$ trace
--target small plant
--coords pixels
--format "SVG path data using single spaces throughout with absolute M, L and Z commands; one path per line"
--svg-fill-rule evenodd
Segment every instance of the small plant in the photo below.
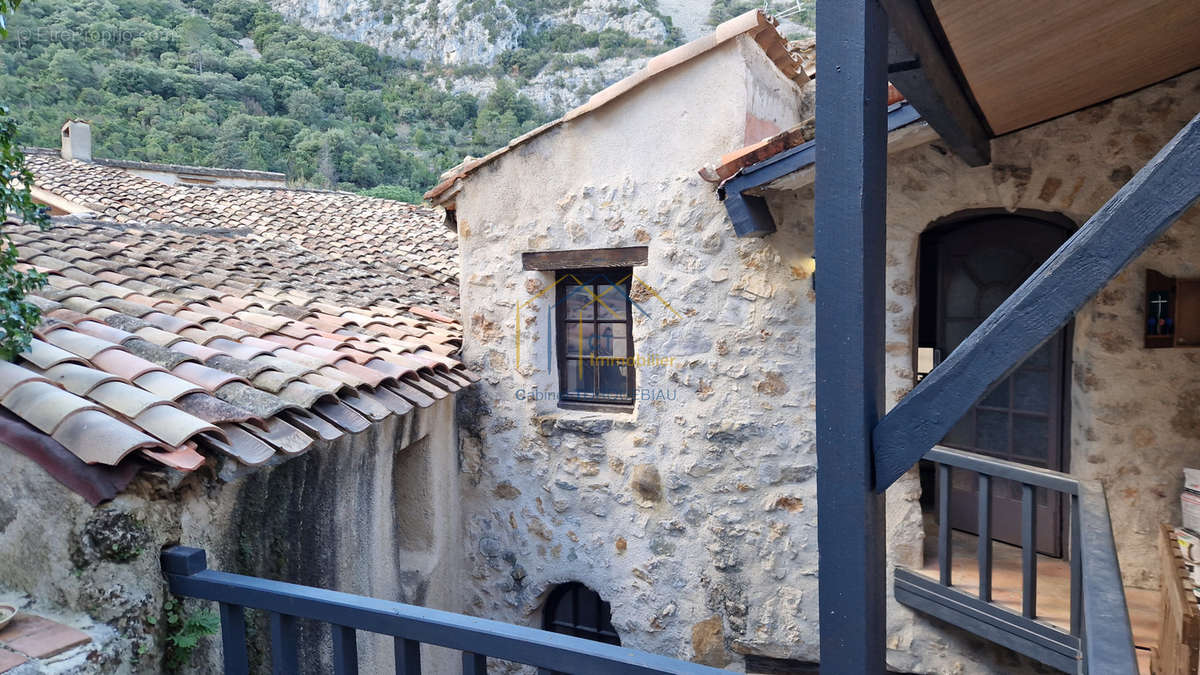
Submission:
M 172 596 L 164 602 L 166 637 L 166 651 L 164 657 L 164 667 L 169 672 L 178 672 L 190 663 L 193 653 L 201 638 L 217 634 L 220 627 L 219 617 L 211 611 L 201 610 L 189 613 L 185 612 L 181 600 Z

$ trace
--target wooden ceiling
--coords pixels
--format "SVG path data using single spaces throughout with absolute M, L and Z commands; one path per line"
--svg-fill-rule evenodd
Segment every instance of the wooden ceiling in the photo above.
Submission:
M 930 0 L 955 58 L 980 109 L 995 134 L 1001 134 L 1068 113 L 1200 67 L 1200 0 Z

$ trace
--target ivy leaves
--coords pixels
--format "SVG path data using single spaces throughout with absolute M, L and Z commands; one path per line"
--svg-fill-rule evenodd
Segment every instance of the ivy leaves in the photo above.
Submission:
M 40 320 L 39 308 L 25 300 L 28 294 L 46 285 L 46 276 L 33 270 L 17 269 L 18 250 L 5 231 L 0 231 L 0 357 L 11 360 L 15 355 L 28 347 L 32 332 Z M 25 157 L 16 141 L 17 125 L 6 106 L 0 106 L 0 217 L 7 226 L 14 218 L 44 229 L 49 226 L 49 217 L 46 209 L 34 202 L 31 193 L 34 178 L 25 164 Z M 16 8 L 21 0 L 0 0 L 0 17 Z M 0 27 L 0 35 L 6 34 L 6 29 Z

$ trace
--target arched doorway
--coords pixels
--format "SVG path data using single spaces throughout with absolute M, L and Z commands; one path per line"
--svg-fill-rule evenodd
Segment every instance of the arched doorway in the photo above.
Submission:
M 973 212 L 939 222 L 922 236 L 919 281 L 920 292 L 918 346 L 934 349 L 935 359 L 948 355 L 1069 237 L 1074 227 L 1064 218 L 1050 214 Z M 1069 350 L 1069 326 L 1050 339 L 975 404 L 945 438 L 943 445 L 1044 468 L 1066 470 Z M 998 479 L 993 485 L 992 528 L 995 539 L 1019 545 L 1021 485 Z M 1058 496 L 1038 491 L 1038 551 L 1061 557 L 1063 550 L 1063 504 Z M 976 477 L 968 472 L 957 472 L 952 482 L 951 523 L 952 528 L 974 533 L 977 521 L 978 498 Z

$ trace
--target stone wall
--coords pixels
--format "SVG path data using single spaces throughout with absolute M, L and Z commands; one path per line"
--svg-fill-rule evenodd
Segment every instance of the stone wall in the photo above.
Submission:
M 207 549 L 210 569 L 248 574 L 452 610 L 461 608 L 461 565 L 454 401 L 450 398 L 402 418 L 392 417 L 355 436 L 349 436 L 273 466 L 247 470 L 227 483 L 205 468 L 185 477 L 145 471 L 115 500 L 94 509 L 14 449 L 0 445 L 0 466 L 6 467 L 0 493 L 0 547 L 0 600 L 86 629 L 96 642 L 63 664 L 45 666 L 47 671 L 81 673 L 161 673 L 168 630 L 164 607 L 167 598 L 157 555 L 162 548 L 178 543 Z M 329 662 L 329 629 L 301 623 L 301 662 L 314 666 Z M 387 669 L 392 657 L 390 637 L 360 639 L 363 672 Z M 190 672 L 220 672 L 220 639 L 207 638 L 193 657 Z M 248 613 L 253 663 L 266 664 L 267 619 L 259 612 Z M 438 672 L 452 672 L 458 664 L 443 654 L 430 654 Z M 186 614 L 216 606 L 191 599 L 183 604 Z
M 1073 326 L 1069 471 L 1079 477 L 1100 480 L 1106 488 L 1124 581 L 1130 587 L 1157 588 L 1157 529 L 1159 522 L 1178 523 L 1182 468 L 1200 464 L 1200 352 L 1195 349 L 1144 349 L 1142 335 L 1145 269 L 1151 268 L 1172 276 L 1200 277 L 1200 209 L 1193 208 L 1080 311 Z M 990 167 L 969 168 L 936 142 L 890 156 L 888 172 L 887 319 L 887 403 L 893 405 L 913 387 L 917 261 L 920 234 L 934 221 L 968 209 L 1028 209 L 1061 214 L 1082 225 L 1200 109 L 1200 73 L 1194 72 L 1097 106 L 994 140 Z M 912 471 L 887 492 L 890 561 L 910 566 L 920 562 L 922 539 L 919 482 Z M 916 670 L 953 667 L 954 659 L 936 658 L 939 631 L 923 621 L 910 622 L 908 611 L 898 607 L 889 615 L 895 666 Z M 769 193 L 768 200 L 783 233 L 812 231 L 812 188 L 794 190 Z
M 712 187 L 696 178 L 695 170 L 742 143 L 747 123 L 774 115 L 783 129 L 812 113 L 808 96 L 775 86 L 775 97 L 752 94 L 771 74 L 755 48 L 742 43 L 704 55 L 602 109 L 542 135 L 476 172 L 457 197 L 467 362 L 486 378 L 460 405 L 461 446 L 472 613 L 538 626 L 543 599 L 555 584 L 580 580 L 611 603 L 614 624 L 625 645 L 717 665 L 741 668 L 743 653 L 816 662 L 818 642 L 814 412 L 811 188 L 768 194 L 781 230 L 762 240 L 736 238 Z M 968 208 L 1027 208 L 1060 212 L 1082 223 L 1198 109 L 1194 73 L 1095 108 L 996 140 L 993 165 L 971 170 L 935 143 L 895 154 L 889 170 L 887 396 L 893 404 L 912 387 L 917 236 L 933 220 Z M 1162 387 L 1166 373 L 1187 373 L 1196 356 L 1189 350 L 1144 351 L 1139 347 L 1141 271 L 1150 263 L 1168 274 L 1193 274 L 1197 215 L 1190 214 L 1082 313 L 1076 325 L 1071 463 L 1080 476 L 1101 478 L 1109 489 L 1126 580 L 1134 585 L 1153 584 L 1153 526 L 1176 517 L 1180 467 L 1197 455 L 1190 416 L 1200 391 L 1190 375 Z M 640 281 L 634 325 L 637 354 L 675 358 L 672 366 L 638 368 L 638 387 L 648 391 L 629 414 L 568 411 L 556 405 L 557 379 L 546 345 L 552 300 L 537 295 L 555 281 L 552 274 L 522 271 L 520 253 L 533 251 L 648 245 L 649 264 L 634 270 Z M 1040 667 L 951 627 L 922 619 L 890 602 L 888 660 L 898 669 L 916 672 L 1026 672 Z M 920 562 L 923 539 L 919 481 L 913 472 L 888 491 L 889 560 L 906 566 Z M 672 305 L 664 308 L 647 286 Z
M 555 584 L 579 580 L 609 600 L 622 644 L 717 665 L 739 665 L 741 650 L 815 660 L 817 650 L 815 489 L 813 435 L 811 228 L 791 228 L 766 240 L 736 240 L 713 186 L 699 179 L 696 170 L 744 142 L 747 124 L 791 127 L 811 114 L 811 100 L 768 63 L 757 46 L 741 38 L 686 63 L 611 104 L 524 144 L 475 174 L 457 197 L 467 362 L 486 378 L 460 405 L 463 469 L 466 473 L 466 551 L 474 596 L 469 610 L 492 618 L 539 626 L 542 599 Z M 565 411 L 543 396 L 557 392 L 557 374 L 547 366 L 546 339 L 553 295 L 532 299 L 555 280 L 552 274 L 522 271 L 520 253 L 535 251 L 648 245 L 649 264 L 634 270 L 640 280 L 633 328 L 638 355 L 674 358 L 673 365 L 638 368 L 638 388 L 651 393 L 628 414 Z M 521 362 L 517 365 L 516 307 L 521 308 Z M 652 296 L 651 286 L 675 311 Z

